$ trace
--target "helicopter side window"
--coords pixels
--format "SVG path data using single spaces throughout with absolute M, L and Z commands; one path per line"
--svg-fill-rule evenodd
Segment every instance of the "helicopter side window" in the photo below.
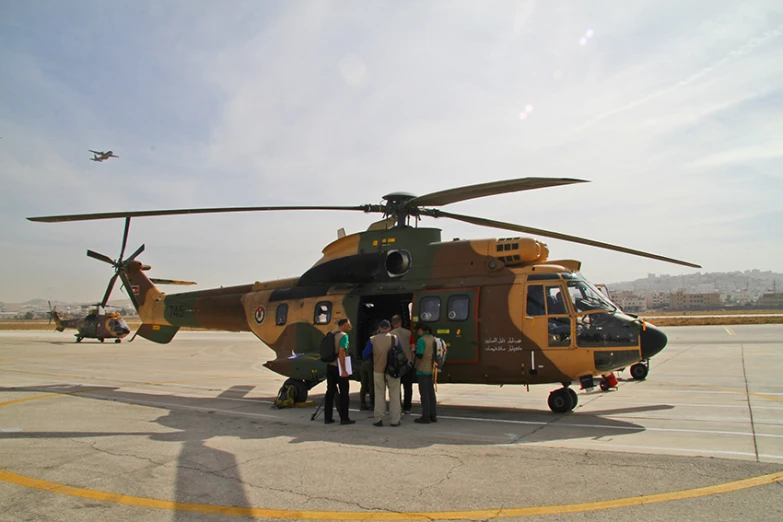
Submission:
M 332 306 L 331 302 L 323 301 L 316 304 L 315 311 L 314 320 L 315 324 L 328 324 L 331 319 L 331 312 Z
M 541 316 L 546 315 L 546 311 L 544 301 L 544 293 L 542 285 L 532 285 L 527 287 L 527 297 L 526 316 Z
M 549 315 L 563 315 L 568 313 L 567 310 L 562 290 L 560 286 L 546 286 L 546 293 L 548 312 Z
M 447 316 L 450 321 L 463 321 L 467 319 L 469 315 L 470 299 L 468 295 L 458 295 L 454 296 L 450 296 L 447 302 Z
M 278 305 L 276 312 L 276 325 L 284 325 L 287 321 L 288 305 L 287 303 L 283 303 Z
M 426 297 L 420 300 L 420 310 L 419 315 L 421 320 L 425 322 L 434 322 L 439 320 L 440 318 L 441 301 L 439 297 Z

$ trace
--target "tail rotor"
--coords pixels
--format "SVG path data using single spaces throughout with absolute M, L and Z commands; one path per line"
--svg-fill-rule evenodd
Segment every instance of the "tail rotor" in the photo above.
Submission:
M 119 257 L 116 261 L 105 255 L 91 250 L 87 250 L 87 256 L 92 258 L 109 264 L 113 266 L 116 271 L 109 281 L 106 291 L 103 298 L 100 303 L 100 307 L 105 307 L 109 299 L 116 281 L 119 276 L 127 267 L 130 262 L 136 259 L 145 249 L 144 243 L 128 258 L 122 259 L 126 248 L 131 217 L 126 217 L 121 249 Z

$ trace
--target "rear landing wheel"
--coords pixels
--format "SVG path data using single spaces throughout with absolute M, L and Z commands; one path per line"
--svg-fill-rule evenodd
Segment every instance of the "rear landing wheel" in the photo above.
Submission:
M 77 336 L 76 338 L 76 342 L 79 343 L 81 342 L 82 338 L 82 337 Z
M 299 403 L 307 401 L 308 392 L 308 388 L 307 383 L 303 380 L 299 379 L 289 378 L 283 383 L 283 387 L 289 386 L 293 386 L 296 391 L 294 399 L 295 403 Z
M 121 343 L 121 339 L 120 338 L 116 338 L 115 341 L 115 343 Z
M 572 399 L 573 403 L 572 408 L 571 406 L 572 411 L 578 404 L 578 396 L 576 392 L 571 388 L 567 388 L 568 391 Z
M 636 380 L 642 380 L 646 379 L 647 375 L 648 375 L 649 369 L 647 365 L 643 363 L 638 363 L 631 366 L 630 369 L 631 376 Z
M 551 410 L 555 413 L 566 413 L 572 410 L 576 405 L 573 399 L 569 388 L 560 388 L 562 389 L 555 390 L 550 393 L 548 400 L 548 404 Z
M 99 338 L 99 340 L 102 344 L 103 343 L 105 339 L 103 338 Z

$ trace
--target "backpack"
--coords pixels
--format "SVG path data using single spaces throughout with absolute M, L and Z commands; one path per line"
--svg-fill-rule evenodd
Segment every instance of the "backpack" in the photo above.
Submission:
M 393 378 L 399 378 L 407 374 L 411 367 L 412 366 L 403 350 L 400 348 L 398 340 L 396 336 L 392 336 L 392 345 L 387 354 L 387 361 L 385 373 Z
M 434 346 L 433 361 L 438 368 L 442 368 L 445 363 L 447 356 L 447 352 L 448 348 L 444 340 L 438 337 L 434 337 Z
M 335 349 L 335 331 L 329 331 L 322 339 L 320 345 L 320 359 L 322 362 L 329 363 L 336 361 L 337 357 L 337 352 Z

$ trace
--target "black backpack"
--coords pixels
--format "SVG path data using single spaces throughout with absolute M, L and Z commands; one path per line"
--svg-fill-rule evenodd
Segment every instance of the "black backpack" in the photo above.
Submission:
M 409 371 L 412 366 L 404 352 L 398 345 L 398 341 L 396 336 L 392 336 L 392 345 L 387 354 L 387 361 L 385 373 L 393 378 L 399 378 L 405 375 Z
M 335 331 L 329 331 L 322 339 L 320 345 L 320 359 L 322 362 L 329 363 L 334 362 L 337 358 L 337 353 L 335 349 Z

